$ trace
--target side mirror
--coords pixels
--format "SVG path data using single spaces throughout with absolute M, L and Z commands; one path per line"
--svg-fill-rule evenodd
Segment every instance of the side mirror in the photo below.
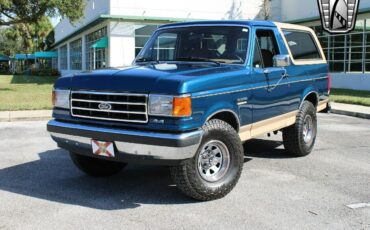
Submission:
M 274 67 L 286 67 L 291 65 L 291 60 L 289 55 L 275 55 L 273 58 L 273 63 Z

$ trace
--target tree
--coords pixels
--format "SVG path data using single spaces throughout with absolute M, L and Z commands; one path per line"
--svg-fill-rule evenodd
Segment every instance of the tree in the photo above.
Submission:
M 18 24 L 26 24 L 38 23 L 42 18 L 46 16 L 51 17 L 60 16 L 63 18 L 67 18 L 73 23 L 77 22 L 83 15 L 83 13 L 85 6 L 85 0 L 0 0 L 0 26 L 6 26 Z
M 1 40 L 0 53 L 3 53 L 7 55 L 12 56 L 16 53 L 31 53 L 37 51 L 42 51 L 47 49 L 49 43 L 53 42 L 49 36 L 54 36 L 48 34 L 52 34 L 53 27 L 50 21 L 47 17 L 43 17 L 36 23 L 30 23 L 32 24 L 25 23 L 21 23 L 12 25 L 5 28 L 1 30 Z
M 271 5 L 271 0 L 262 0 L 261 6 L 259 7 L 261 7 L 260 16 L 263 20 L 269 20 L 271 17 L 271 8 L 270 3 Z
M 15 39 L 9 39 L 8 34 L 10 31 L 7 29 L 1 29 L 0 32 L 0 54 L 2 54 L 8 56 L 13 56 L 17 53 L 19 53 L 23 50 L 22 41 L 19 39 L 13 40 Z
M 242 17 L 242 13 L 241 8 L 242 10 L 242 4 L 241 2 L 237 3 L 236 0 L 233 0 L 232 3 L 232 4 L 229 10 L 226 14 L 226 18 L 230 20 L 241 19 Z
M 47 50 L 51 48 L 55 42 L 55 33 L 53 29 L 45 38 L 45 50 Z

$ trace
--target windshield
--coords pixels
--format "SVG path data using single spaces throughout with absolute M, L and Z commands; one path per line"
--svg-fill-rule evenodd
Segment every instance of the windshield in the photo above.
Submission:
M 155 36 L 145 47 L 136 59 L 136 63 L 155 62 L 185 61 L 221 63 L 234 64 L 241 64 L 245 63 L 248 45 L 248 29 L 244 27 L 224 26 L 202 26 L 200 27 L 193 27 L 166 29 L 161 30 L 154 35 Z

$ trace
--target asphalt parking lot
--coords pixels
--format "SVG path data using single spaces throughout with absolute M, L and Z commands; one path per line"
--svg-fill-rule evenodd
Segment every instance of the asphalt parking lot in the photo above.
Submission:
M 77 170 L 70 160 L 66 151 L 58 149 L 45 130 L 46 122 L 22 122 L 0 123 L 0 229 L 174 229 L 370 229 L 370 207 L 352 206 L 347 205 L 370 202 L 370 120 L 366 120 L 336 115 L 320 114 L 318 139 L 313 153 L 306 158 L 293 158 L 285 153 L 279 136 L 254 140 L 245 144 L 246 161 L 241 179 L 233 192 L 223 199 L 210 202 L 196 202 L 179 193 L 171 181 L 168 168 L 152 166 L 131 165 L 119 175 L 110 178 L 98 179 L 86 176 Z

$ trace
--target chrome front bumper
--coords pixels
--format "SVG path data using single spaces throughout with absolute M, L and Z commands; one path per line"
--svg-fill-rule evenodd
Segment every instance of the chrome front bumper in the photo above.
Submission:
M 180 161 L 191 158 L 194 156 L 199 146 L 203 132 L 199 130 L 179 134 L 154 132 L 148 131 L 127 130 L 112 128 L 107 128 L 63 122 L 52 120 L 47 123 L 47 129 L 50 133 L 53 140 L 57 142 L 58 146 L 62 148 L 75 153 L 95 157 L 99 157 L 92 154 L 91 140 L 107 141 L 114 142 L 116 153 L 116 157 L 109 160 L 125 162 L 130 162 L 135 161 L 145 163 L 163 164 Z

